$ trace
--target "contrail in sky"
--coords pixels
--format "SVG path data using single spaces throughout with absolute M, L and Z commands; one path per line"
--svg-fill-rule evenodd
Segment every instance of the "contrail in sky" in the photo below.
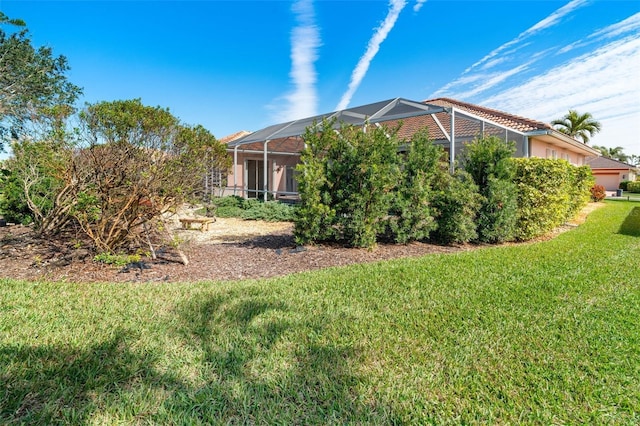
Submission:
M 290 76 L 295 87 L 294 91 L 286 96 L 288 105 L 281 117 L 286 120 L 292 120 L 317 114 L 317 93 L 315 85 L 317 80 L 317 75 L 314 64 L 318 57 L 317 51 L 321 43 L 318 27 L 315 23 L 315 14 L 312 0 L 299 0 L 293 4 L 292 9 L 296 16 L 297 25 L 291 32 L 291 53 L 292 67 Z
M 590 0 L 573 0 L 568 3 L 520 34 L 514 39 L 504 44 L 497 48 L 465 70 L 463 74 L 467 73 L 479 66 L 490 60 L 506 49 L 539 32 L 557 24 L 567 15 L 579 8 L 588 4 Z
M 376 30 L 369 42 L 366 51 L 359 61 L 352 73 L 350 82 L 347 90 L 343 95 L 340 101 L 336 107 L 336 110 L 341 110 L 346 108 L 350 102 L 353 95 L 358 88 L 367 72 L 371 62 L 379 50 L 381 43 L 385 40 L 389 33 L 393 28 L 397 20 L 400 13 L 407 4 L 406 0 L 390 0 L 389 5 L 389 11 L 384 21 Z

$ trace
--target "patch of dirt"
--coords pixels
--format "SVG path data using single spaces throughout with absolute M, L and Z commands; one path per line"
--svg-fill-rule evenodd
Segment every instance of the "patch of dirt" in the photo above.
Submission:
M 193 230 L 182 230 L 176 217 L 174 224 L 174 232 L 183 242 L 183 249 L 189 260 L 189 265 L 184 266 L 176 252 L 169 248 L 160 248 L 156 261 L 148 258 L 121 268 L 93 261 L 93 253 L 82 246 L 77 239 L 68 238 L 63 241 L 39 239 L 29 227 L 15 225 L 0 227 L 0 278 L 78 282 L 192 282 L 206 280 L 231 280 L 280 276 L 303 271 L 406 257 L 415 257 L 436 253 L 450 253 L 482 247 L 473 245 L 453 246 L 444 246 L 415 242 L 406 245 L 380 244 L 372 250 L 348 248 L 336 244 L 296 247 L 293 237 L 293 227 L 291 223 L 274 223 L 226 218 L 218 218 L 207 231 Z M 578 222 L 572 223 L 557 231 L 567 230 L 584 220 L 589 212 L 604 203 L 589 205 L 578 218 Z M 553 237 L 557 232 L 545 238 Z

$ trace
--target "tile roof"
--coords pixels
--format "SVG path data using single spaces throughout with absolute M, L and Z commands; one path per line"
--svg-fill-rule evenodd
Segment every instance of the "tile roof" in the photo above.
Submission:
M 452 107 L 462 112 L 466 112 L 521 133 L 525 133 L 537 130 L 551 130 L 552 128 L 550 124 L 496 110 L 447 98 L 437 98 L 425 101 L 422 103 L 448 108 Z M 447 113 L 442 112 L 431 115 L 424 115 L 406 118 L 401 120 L 396 120 L 387 121 L 382 124 L 391 129 L 398 125 L 402 121 L 402 126 L 397 134 L 400 138 L 407 139 L 421 129 L 428 128 L 430 138 L 435 141 L 448 139 L 442 131 L 434 118 L 435 116 L 446 133 L 450 133 L 451 122 L 450 117 Z M 456 130 L 456 137 L 464 137 L 473 138 L 481 133 L 481 125 L 477 122 L 459 117 L 455 122 Z M 495 126 L 485 125 L 485 134 L 490 134 L 500 135 L 504 134 L 504 129 Z
M 505 112 L 468 103 L 448 98 L 438 98 L 424 101 L 424 103 L 447 107 L 453 107 L 473 114 L 514 130 L 522 132 L 528 132 L 536 130 L 549 130 L 553 128 L 550 124 L 511 114 Z

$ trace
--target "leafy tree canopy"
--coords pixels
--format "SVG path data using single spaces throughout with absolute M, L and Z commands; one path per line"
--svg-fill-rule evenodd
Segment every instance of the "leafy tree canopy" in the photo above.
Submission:
M 630 162 L 630 156 L 624 153 L 624 148 L 619 146 L 615 147 L 611 147 L 599 146 L 594 145 L 593 148 L 599 151 L 602 156 L 624 162 Z
M 73 113 L 73 105 L 83 90 L 66 80 L 66 73 L 69 69 L 67 59 L 63 56 L 54 56 L 51 47 L 34 47 L 28 30 L 24 21 L 10 18 L 0 11 L 0 151 L 8 140 L 17 139 L 25 131 L 28 124 L 41 120 L 52 120 L 60 122 Z
M 585 143 L 588 143 L 591 137 L 600 131 L 602 127 L 598 121 L 594 120 L 590 113 L 579 114 L 576 110 L 570 110 L 567 114 L 561 118 L 552 121 L 551 124 L 555 126 L 557 130 L 574 138 L 581 140 Z

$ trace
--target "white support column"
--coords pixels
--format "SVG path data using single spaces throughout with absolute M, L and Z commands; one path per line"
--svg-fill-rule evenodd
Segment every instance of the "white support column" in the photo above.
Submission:
M 529 140 L 528 136 L 524 136 L 523 143 L 523 156 L 524 158 L 528 158 L 530 157 L 529 148 Z
M 269 141 L 270 140 L 266 140 L 263 145 L 264 149 L 263 150 L 263 197 L 264 201 L 267 201 L 268 185 L 268 163 L 267 148 Z
M 234 155 L 233 180 L 234 187 L 233 191 L 233 195 L 236 195 L 237 183 L 237 172 L 238 172 L 237 168 L 237 164 L 238 146 L 234 146 Z
M 276 186 L 277 170 L 277 166 L 275 158 L 273 160 L 272 158 L 271 173 L 271 189 L 275 200 L 277 192 L 278 191 L 278 187 Z
M 451 112 L 450 125 L 450 173 L 453 174 L 455 170 L 455 109 L 452 108 Z

